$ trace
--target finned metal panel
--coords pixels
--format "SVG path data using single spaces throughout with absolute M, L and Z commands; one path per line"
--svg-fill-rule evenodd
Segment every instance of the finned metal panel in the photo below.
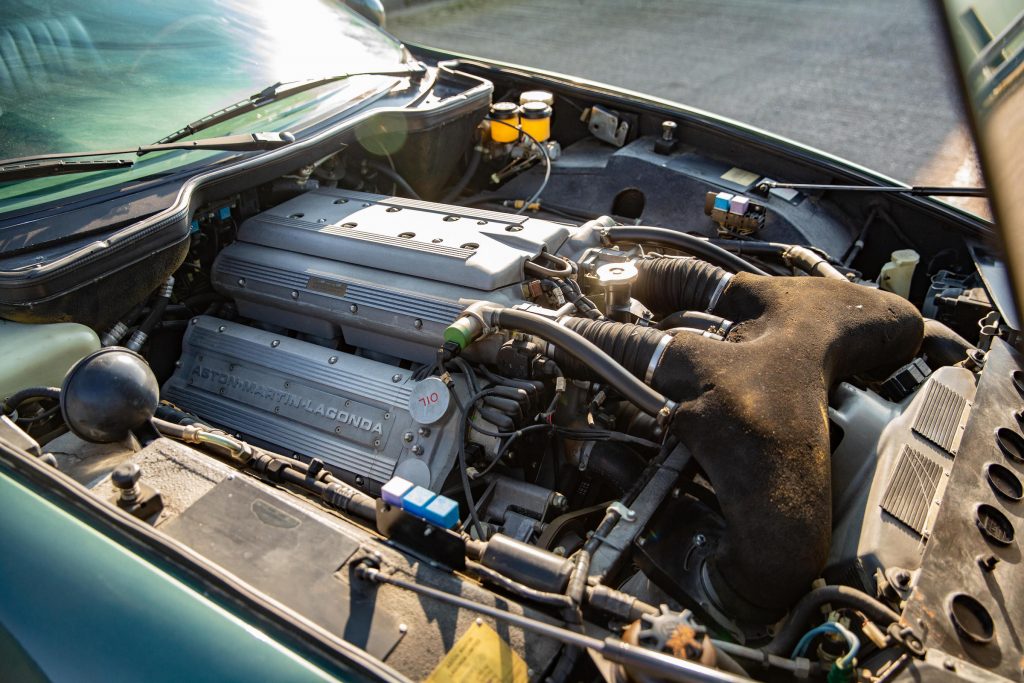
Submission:
M 423 430 L 410 414 L 410 397 L 417 383 L 408 370 L 215 318 L 202 316 L 193 319 L 184 338 L 179 368 L 163 388 L 164 398 L 216 425 L 226 425 L 243 436 L 269 444 L 279 452 L 319 458 L 343 474 L 348 481 L 371 491 L 396 474 L 437 491 L 452 466 L 456 445 L 458 417 L 454 408 L 440 421 Z

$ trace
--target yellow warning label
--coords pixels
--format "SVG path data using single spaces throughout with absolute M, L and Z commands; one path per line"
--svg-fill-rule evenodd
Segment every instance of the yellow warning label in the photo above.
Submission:
M 743 186 L 748 186 L 754 183 L 760 176 L 754 173 L 741 169 L 737 167 L 733 167 L 720 176 L 723 179 L 737 184 Z
M 526 663 L 495 631 L 486 624 L 475 622 L 459 639 L 454 646 L 427 679 L 427 683 L 526 683 L 528 679 Z

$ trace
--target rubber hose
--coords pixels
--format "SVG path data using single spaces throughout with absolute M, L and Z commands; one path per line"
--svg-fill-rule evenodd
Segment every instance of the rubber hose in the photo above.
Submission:
M 56 387 L 30 387 L 18 391 L 13 394 L 5 401 L 3 410 L 4 414 L 10 414 L 16 410 L 19 404 L 30 398 L 45 398 L 60 401 L 60 388 Z
M 445 204 L 451 203 L 458 198 L 461 193 L 472 179 L 479 167 L 482 155 L 481 146 L 474 144 L 473 152 L 465 172 L 451 189 L 440 199 L 440 203 Z
M 841 280 L 847 279 L 843 274 L 831 265 L 831 257 L 826 257 L 809 248 L 803 246 L 761 241 L 729 240 L 713 240 L 714 243 L 735 254 L 746 254 L 758 256 L 776 256 L 790 263 L 807 274 Z
M 861 611 L 871 620 L 877 623 L 884 631 L 890 624 L 898 621 L 900 617 L 897 613 L 879 601 L 862 592 L 851 587 L 838 585 L 829 585 L 812 590 L 801 598 L 792 609 L 787 622 L 768 645 L 763 648 L 766 653 L 784 656 L 789 656 L 799 639 L 806 631 L 808 624 L 816 618 L 824 619 L 820 612 L 822 606 L 829 603 L 834 603 Z
M 597 376 L 612 386 L 627 399 L 649 414 L 656 415 L 673 405 L 661 394 L 648 386 L 599 347 L 576 332 L 544 317 L 515 309 L 502 308 L 495 313 L 497 325 L 503 328 L 517 330 L 540 337 L 556 346 L 564 357 L 578 361 L 588 368 Z M 568 323 L 583 322 L 593 324 L 611 324 L 579 319 Z M 664 334 L 654 330 L 650 330 L 655 334 Z
M 579 318 L 571 318 L 565 321 L 564 326 L 584 337 L 610 356 L 634 376 L 643 378 L 647 376 L 651 361 L 659 344 L 668 334 L 654 328 L 645 328 L 630 324 L 607 321 L 596 321 Z M 565 353 L 560 349 L 556 349 L 554 359 L 569 376 L 581 379 L 595 379 L 594 373 L 591 368 L 577 359 Z
M 926 318 L 924 322 L 924 334 L 921 349 L 925 356 L 928 364 L 933 370 L 946 366 L 951 366 L 966 359 L 969 352 L 975 349 L 974 345 L 940 321 Z
M 705 239 L 670 229 L 641 226 L 615 226 L 604 229 L 603 233 L 611 242 L 624 241 L 638 243 L 657 243 L 698 257 L 713 264 L 734 272 L 746 272 L 759 275 L 767 275 L 767 273 L 754 265 Z
M 599 442 L 594 444 L 586 464 L 586 473 L 596 475 L 613 487 L 618 495 L 625 494 L 630 487 L 642 474 L 645 466 L 643 459 L 630 449 L 620 444 L 605 442 Z
M 656 313 L 663 316 L 681 310 L 693 310 L 708 311 L 716 302 L 716 293 L 720 294 L 731 275 L 724 269 L 697 258 L 661 258 L 639 259 L 636 264 L 638 275 L 632 290 L 632 296 Z
M 368 167 L 392 180 L 398 186 L 410 197 L 417 200 L 421 199 L 419 195 L 403 177 L 391 168 L 380 163 L 374 160 L 367 160 L 366 163 Z
M 681 327 L 701 330 L 722 331 L 727 332 L 732 326 L 731 322 L 719 316 L 699 311 L 683 310 L 671 314 L 663 318 L 658 324 L 658 329 L 665 330 Z

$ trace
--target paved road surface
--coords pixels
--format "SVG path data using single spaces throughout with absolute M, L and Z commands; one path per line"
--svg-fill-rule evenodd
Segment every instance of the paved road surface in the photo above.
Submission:
M 977 174 L 972 148 L 966 137 L 941 42 L 940 29 L 925 0 L 537 0 L 459 0 L 398 11 L 389 15 L 389 29 L 403 40 L 567 73 L 659 96 L 734 118 L 819 148 L 908 182 L 974 184 Z

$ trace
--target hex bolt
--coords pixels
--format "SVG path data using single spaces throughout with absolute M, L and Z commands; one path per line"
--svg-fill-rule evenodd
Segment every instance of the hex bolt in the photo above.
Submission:
M 667 120 L 662 122 L 662 139 L 667 142 L 671 142 L 675 139 L 675 135 L 678 125 L 673 121 Z
M 414 328 L 418 330 L 423 328 L 423 324 L 422 320 L 417 318 L 418 319 L 415 319 L 413 324 Z
M 292 290 L 290 294 L 292 299 L 297 299 L 299 295 L 298 291 L 294 290 Z
M 358 306 L 355 304 L 351 304 L 349 308 L 350 312 L 354 314 L 358 313 Z
M 423 446 L 419 444 L 415 444 L 417 445 L 412 446 L 411 450 L 414 455 L 418 456 L 422 456 L 424 452 Z
M 417 433 L 422 437 L 429 437 L 431 433 L 430 427 L 422 426 L 417 429 Z
M 240 287 L 244 287 L 246 284 L 246 280 L 243 278 L 238 278 L 237 283 Z
M 131 462 L 121 463 L 112 473 L 111 476 L 112 485 L 119 491 L 119 499 L 122 504 L 127 505 L 133 504 L 137 501 L 140 494 L 138 482 L 141 477 L 141 469 L 137 463 Z
M 413 441 L 414 435 L 412 432 L 405 432 L 403 435 L 403 439 L 406 443 L 410 443 Z
M 568 504 L 567 498 L 561 493 L 555 492 L 552 496 L 551 501 L 551 505 L 556 508 L 560 509 L 564 509 Z
M 328 359 L 328 363 L 332 365 L 337 363 L 338 359 L 338 357 L 336 356 L 332 356 Z
M 279 346 L 280 342 L 279 340 L 272 340 L 270 346 L 273 348 L 275 348 Z
M 402 377 L 402 375 L 398 374 L 394 374 L 391 379 L 393 383 L 397 383 L 401 381 Z

